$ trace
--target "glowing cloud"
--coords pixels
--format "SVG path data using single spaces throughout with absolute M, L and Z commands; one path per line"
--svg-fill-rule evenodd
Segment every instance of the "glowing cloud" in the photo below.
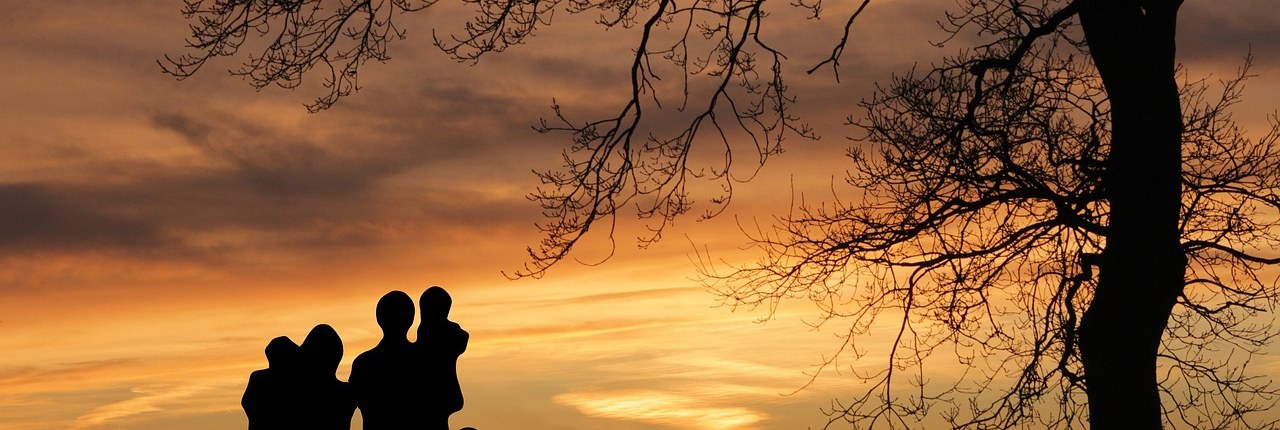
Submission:
M 573 407 L 585 415 L 608 418 L 638 421 L 681 428 L 705 430 L 749 429 L 754 424 L 767 418 L 766 414 L 755 410 L 739 407 L 727 407 L 708 405 L 694 398 L 655 391 L 615 391 L 610 392 L 568 393 L 555 396 L 554 400 L 558 403 Z
M 153 386 L 134 388 L 132 391 L 141 395 L 118 402 L 112 403 L 95 408 L 76 418 L 70 430 L 86 430 L 103 426 L 112 421 L 144 413 L 159 412 L 165 410 L 159 405 L 190 397 L 200 391 L 197 387 L 167 387 Z

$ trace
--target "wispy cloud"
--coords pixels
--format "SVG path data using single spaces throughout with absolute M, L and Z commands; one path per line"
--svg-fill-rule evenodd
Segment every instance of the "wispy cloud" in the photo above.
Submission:
M 1238 66 L 1246 53 L 1252 52 L 1259 65 L 1272 68 L 1280 66 L 1280 44 L 1274 43 L 1280 36 L 1280 8 L 1266 2 L 1247 0 L 1220 0 L 1212 2 L 1188 2 L 1180 8 L 1178 24 L 1178 56 L 1180 61 L 1192 63 L 1199 67 L 1218 65 L 1230 70 Z M 1205 73 L 1193 69 L 1192 73 Z
M 33 249 L 78 250 L 101 248 L 136 249 L 163 245 L 168 239 L 156 227 L 141 220 L 111 213 L 99 207 L 87 207 L 74 203 L 74 198 L 53 187 L 30 183 L 6 184 L 0 182 L 0 213 L 4 213 L 4 222 L 0 224 L 0 254 Z
M 89 430 L 104 427 L 116 421 L 133 416 L 163 411 L 167 405 L 187 399 L 200 393 L 203 388 L 194 386 L 144 386 L 132 389 L 137 396 L 129 399 L 97 407 L 81 415 L 74 420 L 71 430 Z
M 659 391 L 635 390 L 625 391 L 568 393 L 555 396 L 554 400 L 558 403 L 574 407 L 584 414 L 599 417 L 638 421 L 680 429 L 701 430 L 746 430 L 769 417 L 764 412 L 742 407 L 715 405 L 690 397 Z

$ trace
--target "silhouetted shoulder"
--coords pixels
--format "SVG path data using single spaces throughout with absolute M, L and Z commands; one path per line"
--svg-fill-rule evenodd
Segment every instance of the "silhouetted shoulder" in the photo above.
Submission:
M 252 420 L 255 411 L 253 410 L 256 405 L 256 400 L 260 398 L 265 394 L 262 392 L 264 387 L 270 384 L 271 376 L 271 372 L 267 369 L 262 369 L 251 372 L 245 391 L 242 397 L 242 405 Z
M 258 381 L 270 379 L 272 372 L 268 369 L 261 369 L 251 372 L 249 378 L 249 385 L 252 386 L 254 385 L 254 381 Z
M 469 333 L 458 324 L 452 321 L 447 321 L 446 327 L 451 341 L 454 352 L 458 354 L 465 352 L 469 339 Z
M 351 371 L 348 379 L 351 384 L 358 386 L 357 380 L 365 376 L 365 372 L 373 370 L 376 371 L 377 363 L 380 359 L 380 355 L 377 350 L 368 350 L 358 355 L 353 361 Z

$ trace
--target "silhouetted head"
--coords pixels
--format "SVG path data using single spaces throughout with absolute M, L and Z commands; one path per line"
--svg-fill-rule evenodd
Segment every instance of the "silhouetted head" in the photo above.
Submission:
M 316 370 L 330 374 L 335 373 L 343 355 L 343 346 L 340 338 L 335 330 L 327 324 L 319 324 L 311 330 L 300 347 L 302 353 L 305 357 Z
M 268 368 L 278 369 L 295 365 L 299 354 L 299 346 L 286 336 L 280 336 L 271 340 L 265 349 L 265 353 L 268 363 Z
M 424 320 L 435 319 L 446 319 L 451 308 L 452 301 L 451 297 L 446 290 L 438 286 L 433 286 L 423 292 L 420 298 L 420 306 Z
M 406 335 L 413 322 L 415 312 L 413 300 L 406 293 L 397 290 L 385 294 L 379 301 L 376 308 L 376 315 L 378 323 L 385 335 Z

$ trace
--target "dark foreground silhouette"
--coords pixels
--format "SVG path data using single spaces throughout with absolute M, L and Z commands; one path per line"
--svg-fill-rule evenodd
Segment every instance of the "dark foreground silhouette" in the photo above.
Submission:
M 327 324 L 315 325 L 300 347 L 286 336 L 274 338 L 265 349 L 269 367 L 252 373 L 241 402 L 252 430 L 299 429 L 348 430 L 355 408 L 361 409 L 365 430 L 397 430 L 402 429 L 449 430 L 448 417 L 463 408 L 463 397 L 457 374 L 457 360 L 465 350 L 470 335 L 457 324 L 447 319 L 453 300 L 442 287 L 430 287 L 421 297 L 422 320 L 418 327 L 416 343 L 406 339 L 415 314 L 413 301 L 405 292 L 393 291 L 381 297 L 376 308 L 376 319 L 384 335 L 375 347 L 357 356 L 353 364 L 349 384 L 334 376 L 343 354 L 342 342 L 336 331 Z
M 300 347 L 284 335 L 273 339 L 266 348 L 269 368 L 252 372 L 242 400 L 242 405 L 248 417 L 250 430 L 299 429 L 330 430 L 335 429 L 349 430 L 355 405 L 349 384 L 336 379 L 335 373 L 343 353 L 342 343 L 335 330 L 327 324 L 314 326 Z
M 413 352 L 418 358 L 420 380 L 416 382 L 420 392 L 419 401 L 423 403 L 425 430 L 448 430 L 448 416 L 463 409 L 463 397 L 457 375 L 457 360 L 466 349 L 470 335 L 458 325 L 447 318 L 452 304 L 451 298 L 443 288 L 431 287 L 423 293 L 419 301 L 422 315 Z
M 335 330 L 327 324 L 319 324 L 309 333 L 300 347 L 304 357 L 305 373 L 298 386 L 303 391 L 299 395 L 302 405 L 311 409 L 300 414 L 301 429 L 332 430 L 348 430 L 356 406 L 350 385 L 337 379 L 335 375 L 343 354 L 343 348 L 341 340 Z
M 268 368 L 252 372 L 242 399 L 242 406 L 249 420 L 249 430 L 261 430 L 282 429 L 288 427 L 288 416 L 298 409 L 295 395 L 297 362 L 300 355 L 299 346 L 287 337 L 281 335 L 269 342 L 265 350 L 265 354 L 268 361 Z
M 353 363 L 350 380 L 355 390 L 356 401 L 361 411 L 365 430 L 394 429 L 419 421 L 415 416 L 414 403 L 408 394 L 416 391 L 414 380 L 410 375 L 414 367 L 410 349 L 411 345 L 406 336 L 414 316 L 414 302 L 408 295 L 399 291 L 393 291 L 383 296 L 377 304 L 376 313 L 377 321 L 383 332 L 383 337 L 375 347 L 359 355 Z

